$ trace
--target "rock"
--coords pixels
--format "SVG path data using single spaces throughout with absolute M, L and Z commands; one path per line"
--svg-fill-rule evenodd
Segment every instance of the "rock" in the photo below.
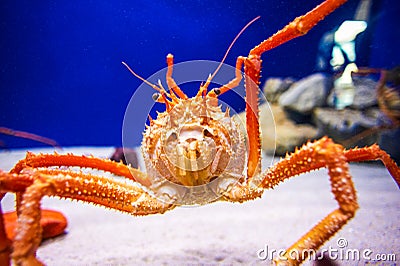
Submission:
M 354 92 L 354 96 L 352 104 L 350 106 L 351 108 L 358 109 L 362 110 L 377 105 L 377 97 L 376 92 L 377 82 L 369 78 L 361 77 L 353 77 Z M 327 102 L 329 106 L 334 106 L 334 95 L 335 91 L 333 89 L 328 97 Z
M 353 82 L 355 87 L 355 95 L 351 107 L 357 109 L 363 109 L 377 105 L 377 97 L 376 92 L 377 82 L 371 79 L 367 78 L 353 78 Z
M 308 124 L 297 124 L 287 118 L 286 114 L 280 106 L 276 105 L 271 108 L 273 112 L 275 118 L 276 126 L 276 147 L 275 154 L 282 156 L 289 152 L 294 151 L 296 147 L 300 147 L 306 142 L 317 137 L 318 130 L 314 127 Z M 263 143 L 265 138 L 263 135 Z M 263 132 L 264 132 L 263 126 L 262 128 Z
M 317 129 L 310 125 L 298 125 L 287 118 L 285 113 L 279 105 L 272 105 L 270 110 L 268 104 L 264 104 L 260 105 L 260 125 L 262 133 L 262 149 L 268 154 L 285 155 L 287 152 L 294 151 L 295 147 L 299 147 L 308 140 L 313 139 L 317 136 Z M 245 121 L 245 112 L 239 114 L 241 121 Z
M 400 164 L 400 128 L 396 128 L 398 129 L 394 129 L 385 131 L 381 131 L 380 136 L 378 142 L 380 147 L 384 150 L 390 155 L 393 160 L 395 160 L 398 165 Z
M 263 88 L 263 92 L 266 98 L 269 102 L 270 103 L 276 103 L 278 100 L 281 94 L 287 90 L 295 81 L 294 79 L 290 78 L 283 78 L 285 79 L 279 78 L 270 78 L 266 80 L 266 81 Z
M 110 160 L 124 163 L 125 165 L 129 165 L 134 168 L 138 168 L 138 158 L 136 150 L 130 148 L 126 148 L 118 147 L 117 149 L 116 147 L 114 153 L 110 156 Z
M 342 144 L 347 148 L 358 146 L 363 146 L 370 145 L 378 141 L 378 132 L 372 132 L 364 136 L 359 134 L 367 130 L 379 126 L 379 120 L 380 112 L 378 108 L 374 108 L 364 111 L 348 109 L 338 110 L 331 108 L 316 108 L 314 112 L 314 119 L 319 131 L 319 135 L 326 135 L 330 137 L 335 141 Z
M 328 76 L 321 73 L 316 73 L 304 78 L 299 81 L 295 83 L 286 91 L 281 95 L 279 99 L 279 103 L 282 107 L 304 114 L 308 114 L 312 113 L 313 109 L 317 107 L 325 105 L 327 96 L 332 88 L 332 78 Z

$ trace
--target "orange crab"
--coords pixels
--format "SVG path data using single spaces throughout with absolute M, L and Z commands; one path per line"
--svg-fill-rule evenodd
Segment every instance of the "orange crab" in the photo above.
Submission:
M 166 111 L 158 115 L 157 119 L 151 121 L 144 134 L 142 149 L 147 173 L 123 164 L 89 156 L 28 153 L 25 159 L 19 161 L 9 173 L 0 172 L 0 197 L 9 192 L 17 193 L 17 226 L 11 246 L 6 236 L 2 219 L 0 225 L 0 250 L 3 261 L 7 261 L 12 248 L 11 259 L 16 265 L 31 265 L 40 264 L 36 257 L 36 252 L 42 237 L 40 202 L 43 196 L 55 196 L 89 202 L 136 215 L 146 215 L 163 213 L 180 205 L 203 204 L 220 200 L 232 202 L 242 202 L 259 198 L 266 189 L 270 189 L 288 178 L 317 169 L 327 167 L 334 196 L 339 206 L 289 248 L 276 262 L 295 265 L 301 263 L 306 257 L 291 258 L 291 253 L 305 254 L 303 250 L 316 250 L 347 223 L 354 215 L 358 207 L 355 189 L 349 171 L 347 162 L 371 160 L 381 160 L 395 180 L 400 186 L 400 169 L 388 155 L 375 144 L 369 147 L 347 150 L 327 137 L 308 143 L 270 168 L 261 172 L 260 132 L 258 118 L 258 89 L 261 67 L 261 54 L 307 32 L 326 16 L 345 2 L 345 0 L 327 0 L 303 16 L 297 18 L 283 29 L 251 50 L 247 57 L 238 57 L 236 65 L 236 76 L 231 82 L 219 88 L 208 90 L 213 75 L 201 86 L 197 95 L 191 99 L 179 88 L 172 77 L 173 55 L 167 55 L 168 70 L 166 76 L 168 91 L 161 86 L 145 82 L 160 92 L 155 99 L 165 104 Z M 241 68 L 244 66 L 246 95 L 246 124 L 248 147 L 236 121 L 218 105 L 218 96 L 238 85 L 242 78 Z M 70 167 L 90 168 L 102 170 L 132 180 L 132 183 L 125 183 L 97 175 L 75 171 Z

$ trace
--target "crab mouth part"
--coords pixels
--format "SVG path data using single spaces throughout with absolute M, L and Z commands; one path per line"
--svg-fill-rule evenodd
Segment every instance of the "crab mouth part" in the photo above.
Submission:
M 216 146 L 213 139 L 205 136 L 203 127 L 195 124 L 186 124 L 178 130 L 178 133 L 172 132 L 167 139 L 165 143 L 166 150 L 165 151 L 170 162 L 180 169 L 187 171 L 200 171 L 210 165 L 215 155 Z
M 229 161 L 228 152 L 224 151 L 221 147 L 217 147 L 216 138 L 212 133 L 212 129 L 205 125 L 201 125 L 195 122 L 189 122 L 180 127 L 177 131 L 169 132 L 163 145 L 167 161 L 168 168 L 173 172 L 176 178 L 176 182 L 185 186 L 194 186 L 206 184 L 210 182 L 223 172 Z

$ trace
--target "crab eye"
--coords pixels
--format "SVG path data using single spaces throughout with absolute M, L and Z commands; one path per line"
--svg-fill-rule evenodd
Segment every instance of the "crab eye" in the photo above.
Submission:
M 172 132 L 172 134 L 171 132 L 167 139 L 167 142 L 172 142 L 176 141 L 178 137 L 177 136 L 176 132 Z
M 217 179 L 218 177 L 219 176 L 214 176 L 210 178 L 209 182 L 211 182 Z
M 152 96 L 153 101 L 157 101 L 159 97 L 159 94 L 158 93 L 154 93 Z
M 203 136 L 212 138 L 213 136 L 213 135 L 208 129 L 204 129 L 203 134 Z

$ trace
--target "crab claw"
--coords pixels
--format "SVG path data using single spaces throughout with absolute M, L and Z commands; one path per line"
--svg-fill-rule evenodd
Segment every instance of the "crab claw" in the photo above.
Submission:
M 42 217 L 41 218 L 41 225 L 43 229 L 42 240 L 58 236 L 64 234 L 64 231 L 67 225 L 67 220 L 65 216 L 61 213 L 57 211 L 51 210 L 42 210 L 41 213 Z M 5 228 L 8 239 L 14 240 L 15 234 L 15 229 L 17 225 L 17 215 L 15 211 L 9 212 L 3 214 L 4 221 L 5 225 Z

